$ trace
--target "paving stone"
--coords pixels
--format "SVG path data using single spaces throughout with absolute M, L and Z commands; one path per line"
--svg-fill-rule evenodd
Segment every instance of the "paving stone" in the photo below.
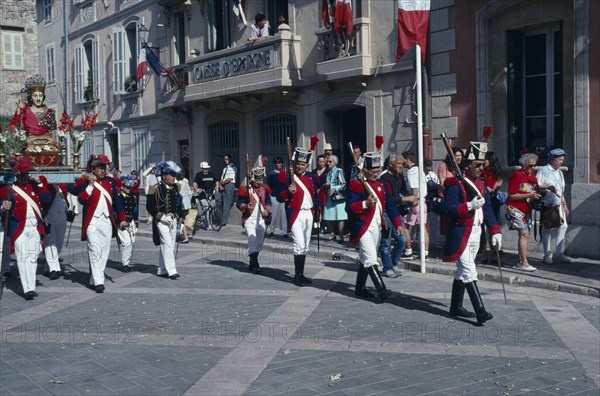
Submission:
M 568 345 L 540 311 L 551 316 L 553 304 L 570 304 L 581 314 L 571 320 L 587 321 L 599 330 L 598 303 L 586 297 L 508 285 L 509 304 L 505 306 L 499 285 L 483 281 L 479 284 L 486 307 L 496 317 L 482 328 L 447 316 L 452 276 L 406 271 L 403 277 L 385 281 L 394 294 L 384 303 L 353 297 L 356 265 L 353 261 L 320 260 L 314 251 L 307 260 L 306 273 L 315 278 L 312 287 L 299 288 L 289 281 L 293 266 L 288 242 L 278 244 L 260 256 L 264 276 L 251 276 L 247 270 L 244 236 L 236 231 L 213 234 L 223 238 L 220 246 L 194 243 L 180 247 L 178 271 L 183 275 L 177 282 L 155 276 L 157 253 L 144 229 L 138 238 L 141 249 L 135 253 L 137 272 L 122 274 L 118 263 L 111 259 L 107 271 L 107 291 L 100 296 L 84 288 L 89 272 L 82 253 L 85 244 L 74 243 L 69 278 L 38 287 L 45 292 L 30 305 L 8 288 L 0 304 L 3 319 L 0 351 L 0 387 L 3 395 L 64 394 L 181 395 L 196 387 L 202 379 L 213 378 L 217 392 L 254 395 L 309 394 L 353 395 L 376 394 L 420 394 L 437 395 L 474 394 L 599 394 L 598 371 L 592 370 L 595 354 L 584 345 L 598 339 L 599 331 Z M 227 379 L 211 369 L 227 363 Z M 354 254 L 352 247 L 336 247 L 336 251 Z M 341 374 L 339 381 L 330 381 L 330 375 Z M 65 384 L 50 384 L 52 379 L 62 380 Z M 330 248 L 324 242 L 321 253 Z

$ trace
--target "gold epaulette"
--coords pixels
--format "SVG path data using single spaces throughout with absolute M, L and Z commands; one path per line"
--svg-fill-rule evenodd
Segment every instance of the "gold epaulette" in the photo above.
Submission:
M 152 195 L 156 193 L 158 189 L 159 184 L 154 184 L 156 185 L 149 186 L 148 190 L 148 194 L 146 195 Z

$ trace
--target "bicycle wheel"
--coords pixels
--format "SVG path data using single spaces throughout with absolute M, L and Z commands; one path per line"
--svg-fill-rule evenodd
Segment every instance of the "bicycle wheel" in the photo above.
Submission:
M 214 231 L 218 231 L 221 229 L 222 225 L 222 210 L 220 206 L 216 206 L 211 209 L 209 217 L 209 220 Z

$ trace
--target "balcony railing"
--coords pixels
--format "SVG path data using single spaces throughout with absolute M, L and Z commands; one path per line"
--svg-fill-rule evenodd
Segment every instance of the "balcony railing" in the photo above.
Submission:
M 332 30 L 328 30 L 327 32 L 319 34 L 318 42 L 318 46 L 321 51 L 321 60 L 326 61 L 340 58 L 355 55 L 357 54 L 357 34 L 359 34 L 359 30 L 357 25 L 354 25 L 352 33 L 349 37 L 344 31 L 339 35 Z
M 333 31 L 323 28 L 316 32 L 317 38 L 317 44 L 321 54 L 320 59 L 316 66 L 317 74 L 328 81 L 367 75 L 370 74 L 372 63 L 370 52 L 370 18 L 357 18 L 354 23 L 352 34 L 348 35 L 344 32 L 339 35 Z
M 173 69 L 173 78 L 163 78 L 162 87 L 163 96 L 161 105 L 169 107 L 181 101 L 213 100 L 220 97 L 229 96 L 243 96 L 259 91 L 264 91 L 279 87 L 291 86 L 300 76 L 298 65 L 301 37 L 279 26 L 280 32 L 270 38 L 254 42 L 246 42 L 242 45 L 198 56 L 188 62 Z
M 316 32 L 318 39 L 318 47 L 320 50 L 322 62 L 351 56 L 363 53 L 365 50 L 368 51 L 368 44 L 369 22 L 368 18 L 360 18 L 354 23 L 352 32 L 349 36 L 343 31 L 339 35 L 332 30 L 322 29 Z

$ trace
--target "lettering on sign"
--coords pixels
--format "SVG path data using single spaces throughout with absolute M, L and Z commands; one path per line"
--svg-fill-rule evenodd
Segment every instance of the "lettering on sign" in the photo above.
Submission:
M 273 68 L 273 56 L 274 50 L 272 46 L 253 51 L 235 55 L 197 64 L 193 69 L 193 77 L 194 83 L 200 83 L 206 81 L 213 80 L 235 76 Z

